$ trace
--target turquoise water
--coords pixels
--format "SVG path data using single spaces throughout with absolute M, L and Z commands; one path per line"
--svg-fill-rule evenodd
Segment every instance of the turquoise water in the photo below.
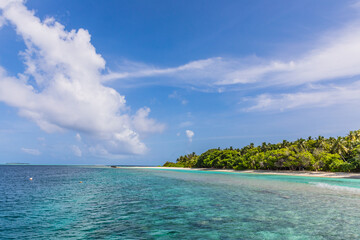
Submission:
M 0 166 L 0 239 L 302 239 L 360 239 L 360 179 L 335 179 L 224 173 L 217 173 L 204 171 L 137 169 L 116 169 L 86 166 L 33 166 Z

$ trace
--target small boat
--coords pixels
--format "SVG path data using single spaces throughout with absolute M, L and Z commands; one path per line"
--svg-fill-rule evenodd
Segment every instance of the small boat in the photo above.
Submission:
M 112 165 L 114 166 L 109 166 L 112 168 L 118 168 L 118 166 Z

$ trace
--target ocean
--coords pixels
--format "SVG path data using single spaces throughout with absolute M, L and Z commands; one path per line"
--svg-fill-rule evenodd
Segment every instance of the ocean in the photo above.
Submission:
M 243 173 L 224 173 L 203 171 L 120 168 L 114 169 L 109 167 L 89 166 L 0 165 L 0 239 L 180 239 L 317 239 L 360 239 L 360 179 L 339 179 L 249 174 Z

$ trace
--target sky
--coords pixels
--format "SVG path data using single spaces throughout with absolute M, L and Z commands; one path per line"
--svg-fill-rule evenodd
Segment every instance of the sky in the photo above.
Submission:
M 200 154 L 210 148 L 242 147 L 251 143 L 290 141 L 311 136 L 340 136 L 360 128 L 360 2 L 353 0 L 286 1 L 246 0 L 236 1 L 199 0 L 109 1 L 0 0 L 0 163 L 21 162 L 36 164 L 105 164 L 160 165 L 167 161 L 175 161 L 178 156 L 194 152 Z

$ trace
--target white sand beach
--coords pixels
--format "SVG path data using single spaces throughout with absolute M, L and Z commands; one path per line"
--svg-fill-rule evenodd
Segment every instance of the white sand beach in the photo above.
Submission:
M 343 178 L 360 179 L 360 173 L 353 173 L 337 172 L 333 172 L 311 171 L 283 171 L 261 170 L 243 170 L 223 169 L 201 168 L 190 168 L 168 167 L 119 167 L 122 168 L 133 168 L 156 169 L 181 170 L 204 171 L 224 172 L 228 172 L 256 174 L 279 175 L 298 176 L 311 177 L 315 177 L 338 178 Z

